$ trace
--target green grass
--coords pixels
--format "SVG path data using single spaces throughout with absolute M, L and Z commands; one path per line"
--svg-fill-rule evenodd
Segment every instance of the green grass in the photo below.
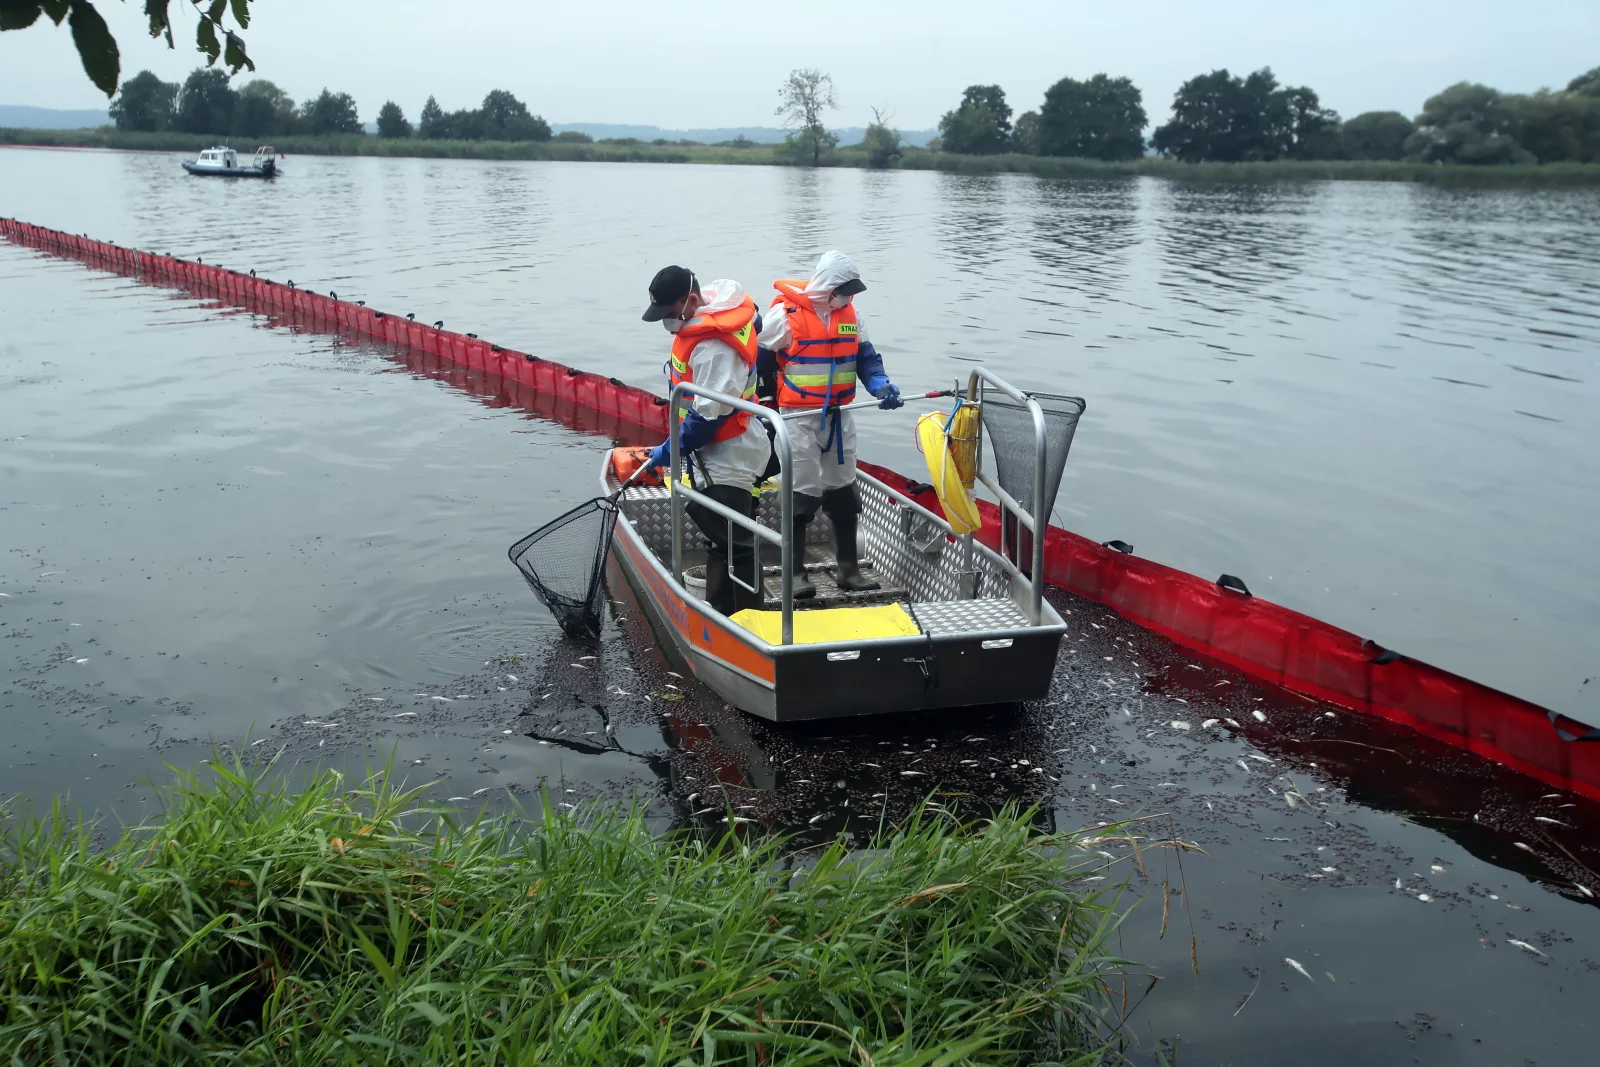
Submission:
M 1019 811 L 968 827 L 927 808 L 864 854 L 837 843 L 794 867 L 780 842 L 652 834 L 637 811 L 457 821 L 381 775 L 353 790 L 330 770 L 299 791 L 234 765 L 183 778 L 164 794 L 166 815 L 96 850 L 91 829 L 54 818 L 6 830 L 0 846 L 0 1045 L 17 1064 L 872 1064 L 878 1067 L 1099 1061 L 1112 910 L 1067 873 L 1074 837 L 1040 834 Z
M 1156 158 L 1110 163 L 1089 159 L 1021 155 L 967 156 L 907 148 L 899 168 L 970 174 L 1022 173 L 1051 178 L 1109 178 L 1143 176 L 1206 181 L 1289 181 L 1322 180 L 1388 181 L 1469 186 L 1530 186 L 1600 185 L 1600 164 L 1455 166 L 1379 161 L 1228 163 L 1185 164 Z M 275 139 L 275 147 L 292 155 L 349 155 L 506 160 L 691 163 L 737 165 L 784 165 L 773 145 L 743 147 L 577 144 L 557 142 L 490 142 L 399 140 L 353 136 L 288 136 Z M 105 127 L 94 130 L 40 130 L 0 129 L 0 144 L 195 152 L 218 142 L 216 136 L 173 133 L 130 133 Z M 832 153 L 826 166 L 867 167 L 866 152 L 844 147 Z M 243 138 L 232 138 L 235 147 L 247 152 L 255 146 Z

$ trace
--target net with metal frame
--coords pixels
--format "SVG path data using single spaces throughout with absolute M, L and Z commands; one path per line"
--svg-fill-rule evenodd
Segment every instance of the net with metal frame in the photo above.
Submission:
M 594 637 L 600 633 L 604 594 L 604 568 L 619 510 L 618 499 L 616 495 L 593 499 L 565 513 L 512 545 L 507 553 L 537 597 L 548 607 L 565 633 L 575 638 Z
M 1048 393 L 1028 393 L 1042 408 L 1045 427 L 1045 498 L 1036 508 L 1034 498 L 1035 429 L 1030 408 L 988 389 L 982 400 L 982 420 L 989 437 L 988 452 L 994 460 L 998 483 L 1042 524 L 1048 524 L 1075 432 L 1087 404 L 1082 398 Z M 1013 519 L 1008 515 L 1006 525 L 1007 546 L 1017 548 L 1016 560 L 1020 562 L 1031 559 L 1030 539 L 1025 529 L 1017 529 Z

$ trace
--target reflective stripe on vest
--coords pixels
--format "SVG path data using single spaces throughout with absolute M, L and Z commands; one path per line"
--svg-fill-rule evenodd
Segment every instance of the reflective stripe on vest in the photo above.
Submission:
M 674 337 L 669 368 L 669 378 L 672 385 L 693 381 L 691 360 L 694 349 L 702 340 L 713 339 L 722 341 L 734 349 L 747 366 L 747 375 L 740 398 L 752 402 L 756 397 L 758 380 L 756 368 L 757 348 L 755 326 L 757 309 L 753 299 L 746 295 L 744 301 L 735 307 L 715 312 L 704 312 L 689 320 Z M 712 439 L 713 444 L 728 440 L 745 432 L 751 417 L 747 413 L 736 411 L 729 414 L 719 426 Z
M 832 311 L 828 322 L 824 323 L 803 291 L 805 282 L 780 280 L 773 283 L 780 294 L 778 302 L 790 328 L 791 342 L 787 350 L 776 353 L 779 367 L 778 400 L 780 407 L 826 408 L 849 404 L 854 397 L 857 379 L 855 362 L 859 351 L 859 332 L 853 305 Z

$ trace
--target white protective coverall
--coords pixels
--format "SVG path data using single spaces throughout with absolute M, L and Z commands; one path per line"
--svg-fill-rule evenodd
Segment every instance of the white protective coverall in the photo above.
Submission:
M 763 424 L 752 417 L 743 433 L 730 439 L 701 447 L 692 457 L 695 464 L 714 484 L 752 488 L 759 479 L 771 456 L 771 445 Z M 714 338 L 705 338 L 696 345 L 689 360 L 693 382 L 702 387 L 733 396 L 742 396 L 755 372 L 728 343 Z M 741 304 L 746 294 L 742 286 L 734 280 L 721 279 L 702 284 L 703 310 L 709 312 L 727 310 Z M 695 396 L 689 399 L 693 411 L 711 421 L 735 410 L 705 397 Z
M 856 477 L 857 443 L 853 411 L 839 410 L 839 430 L 843 443 L 843 463 L 818 410 L 784 407 L 782 413 L 811 410 L 813 417 L 787 420 L 793 458 L 793 489 L 795 493 L 819 498 L 827 490 L 852 485 Z M 859 279 L 861 274 L 848 256 L 838 251 L 829 251 L 820 258 L 804 291 L 825 326 L 829 323 L 832 309 L 827 305 L 832 291 L 849 281 Z M 759 346 L 780 354 L 790 347 L 792 338 L 781 296 L 773 301 L 763 320 L 763 329 L 759 337 Z M 858 343 L 864 348 L 869 344 L 867 327 L 857 311 Z

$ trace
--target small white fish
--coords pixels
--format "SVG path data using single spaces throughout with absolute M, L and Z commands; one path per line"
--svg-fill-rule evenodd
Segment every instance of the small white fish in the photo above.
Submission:
M 367 699 L 372 702 L 384 702 L 386 698 L 378 697 L 368 697 Z
M 1267 720 L 1265 715 L 1260 710 L 1253 710 L 1252 715 L 1258 722 L 1266 722 Z
M 1170 722 L 1170 727 L 1175 730 L 1186 731 L 1191 730 L 1191 725 L 1188 721 L 1175 720 Z
M 311 726 L 319 725 L 319 722 L 315 720 L 311 720 L 307 721 L 303 721 L 302 725 L 306 725 Z
M 263 738 L 253 742 L 247 747 L 253 747 L 265 743 L 267 739 Z
M 1237 765 L 1238 765 L 1247 773 L 1249 773 L 1250 769 L 1248 765 L 1242 760 L 1236 760 Z
M 1586 885 L 1580 884 L 1576 884 L 1576 888 L 1587 897 L 1594 898 L 1595 894 Z
M 909 770 L 899 772 L 901 776 L 926 776 L 925 772 Z
M 825 814 L 819 814 L 807 820 L 809 825 L 813 825 L 825 818 Z
M 864 766 L 871 767 L 875 769 L 881 769 L 881 765 L 874 763 L 867 762 L 863 764 Z
M 453 702 L 452 698 L 436 695 L 431 697 L 432 701 L 443 702 Z
M 574 662 L 570 666 L 581 669 L 589 669 L 586 664 Z
M 1552 825 L 1560 826 L 1568 829 L 1567 824 L 1551 818 L 1536 816 L 1535 821 Z
M 519 682 L 518 676 L 509 674 L 506 677 L 507 680 L 513 683 Z
M 397 718 L 415 717 L 419 714 L 415 712 L 402 712 L 395 715 L 392 717 Z
M 1325 866 L 1320 869 L 1325 873 L 1333 873 L 1337 871 L 1336 867 L 1329 866 Z
M 739 816 L 734 816 L 731 820 L 726 816 L 719 821 L 735 825 L 740 824 L 747 824 L 754 821 L 748 818 Z
M 674 691 L 679 690 L 679 687 L 670 683 L 665 684 L 665 688 L 673 689 Z
M 593 655 L 591 655 L 578 657 L 580 661 L 591 661 L 597 658 Z
M 1247 758 L 1253 759 L 1270 764 L 1274 764 L 1275 761 L 1267 757 L 1258 754 L 1250 753 Z
M 471 796 L 475 798 L 483 795 L 489 792 L 491 787 L 483 787 L 473 792 Z
M 1284 798 L 1289 807 L 1293 808 L 1297 806 L 1299 802 L 1296 798 L 1296 794 L 1291 792 L 1284 794 Z
M 670 671 L 665 672 L 670 676 L 681 679 L 683 676 L 676 672 L 668 670 Z
M 465 801 L 470 798 L 463 796 L 457 796 L 453 797 L 447 798 L 447 802 Z
M 1203 671 L 1204 668 L 1198 665 L 1194 664 L 1185 664 L 1189 669 L 1193 669 L 1199 671 Z
M 1292 967 L 1292 968 L 1310 981 L 1314 983 L 1314 979 L 1304 967 L 1297 961 L 1291 958 L 1285 957 L 1282 962 Z
M 80 665 L 88 663 L 89 659 L 87 657 L 83 658 L 75 659 L 75 663 Z
M 1556 799 L 1560 798 L 1564 795 L 1559 793 L 1552 794 L 1547 794 L 1542 796 L 1541 799 Z
M 1430 867 L 1431 871 L 1436 874 L 1441 874 L 1446 872 L 1446 868 L 1441 865 L 1435 864 Z
M 1157 788 L 1168 787 L 1176 787 L 1176 783 L 1170 782 L 1164 782 L 1158 784 Z
M 13 595 L 5 593 L 0 593 L 0 597 L 11 598 Z
M 1335 714 L 1331 712 L 1325 712 L 1323 717 L 1332 718 L 1336 718 Z
M 1176 702 L 1183 703 L 1187 704 L 1187 700 L 1183 698 L 1174 698 Z
M 1543 957 L 1547 957 L 1546 953 L 1526 942 L 1515 939 L 1507 939 L 1507 943 Z
M 1528 845 L 1522 842 L 1514 842 L 1514 846 L 1522 850 L 1532 853 L 1534 850 Z
M 509 735 L 513 733 L 513 730 L 507 729 L 502 731 L 502 735 Z
M 1426 893 L 1419 893 L 1416 899 L 1422 902 L 1432 902 L 1432 897 Z
M 1201 724 L 1202 729 L 1208 729 L 1217 724 L 1220 720 L 1216 718 L 1209 718 L 1204 720 Z
M 1238 722 L 1231 718 L 1224 718 L 1223 720 L 1236 729 L 1239 728 Z

